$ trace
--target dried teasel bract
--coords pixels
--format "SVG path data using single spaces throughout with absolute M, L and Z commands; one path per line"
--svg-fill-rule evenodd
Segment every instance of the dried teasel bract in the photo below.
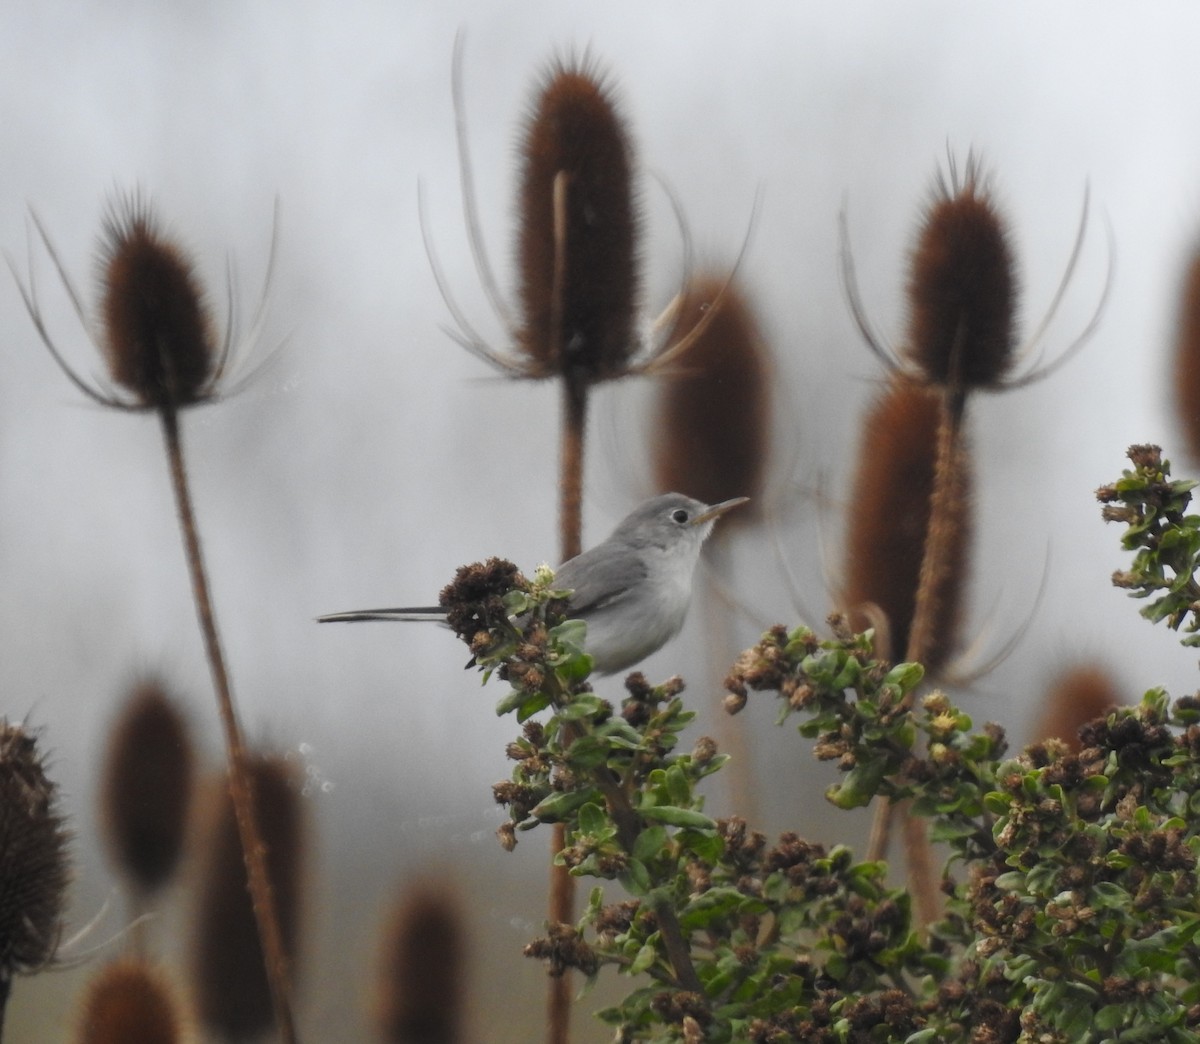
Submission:
M 1178 321 L 1175 352 L 1174 389 L 1174 401 L 1188 451 L 1194 460 L 1200 461 L 1200 248 L 1191 257 L 1181 291 L 1181 305 Z
M 377 1007 L 377 1021 L 381 1040 L 396 1044 L 454 1044 L 462 1039 L 465 1000 L 464 975 L 466 940 L 461 902 L 450 888 L 425 882 L 407 890 L 393 916 L 385 938 Z
M 610 89 L 587 58 L 559 60 L 548 69 L 530 112 L 520 148 L 521 161 L 517 253 L 523 323 L 518 337 L 529 377 L 561 375 L 572 381 L 595 382 L 624 375 L 634 344 L 634 317 L 640 292 L 636 251 L 639 217 L 633 190 L 633 157 L 627 130 L 614 104 Z
M 953 166 L 948 178 L 939 178 L 934 197 L 925 214 L 912 256 L 908 289 L 909 308 L 908 357 L 925 381 L 938 385 L 964 389 L 997 387 L 1013 367 L 1016 344 L 1015 322 L 1018 292 L 1009 232 L 987 189 L 976 159 L 969 157 L 961 177 Z
M 856 630 L 873 625 L 882 644 L 880 654 L 895 663 L 905 658 L 915 610 L 919 578 L 928 537 L 937 453 L 936 436 L 944 408 L 941 395 L 927 386 L 898 377 L 889 384 L 864 418 L 856 474 L 848 508 L 846 571 L 842 600 Z M 956 650 L 968 563 L 971 518 L 969 454 L 961 441 L 955 450 L 948 475 L 953 494 L 947 499 L 952 508 L 943 523 L 953 527 L 944 583 L 937 600 L 941 610 L 933 648 L 925 652 L 924 664 L 932 672 L 943 666 Z
M 715 504 L 739 496 L 750 496 L 750 510 L 761 501 L 769 449 L 771 410 L 769 355 L 748 302 L 733 284 L 723 278 L 701 277 L 692 281 L 684 292 L 676 323 L 677 332 L 697 329 L 710 310 L 714 312 L 674 369 L 662 375 L 655 411 L 654 468 L 657 488 L 680 491 L 705 503 Z M 749 509 L 730 517 L 732 522 L 745 522 L 752 516 Z
M 138 959 L 122 959 L 109 964 L 93 977 L 87 988 L 81 1009 L 75 1041 L 79 1044 L 178 1044 L 192 1039 L 191 1028 L 170 983 L 160 970 Z
M 14 974 L 38 971 L 52 962 L 58 944 L 69 874 L 67 855 L 68 836 L 58 809 L 57 786 L 46 776 L 35 736 L 19 725 L 0 721 L 0 1012 Z
M 205 850 L 196 908 L 192 965 L 193 987 L 199 1020 L 211 1032 L 228 1041 L 248 1041 L 271 1027 L 273 1016 L 272 1001 L 247 884 L 247 877 L 234 813 L 226 785 L 222 781 Z M 273 892 L 284 949 L 290 964 L 294 967 L 299 940 L 305 836 L 300 790 L 291 763 L 280 757 L 250 754 L 247 758 L 256 821 L 260 824 L 266 855 L 266 868 Z
M 136 892 L 146 897 L 166 884 L 177 867 L 183 847 L 194 782 L 194 756 L 187 724 L 180 710 L 159 681 L 147 678 L 133 688 L 112 729 L 100 790 L 101 818 L 111 855 Z

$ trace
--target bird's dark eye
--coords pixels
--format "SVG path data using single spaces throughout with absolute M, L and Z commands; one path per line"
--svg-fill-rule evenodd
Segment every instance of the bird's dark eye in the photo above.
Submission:
M 682 525 L 689 521 L 690 516 L 687 510 L 681 508 L 673 511 L 670 516 L 675 523 Z

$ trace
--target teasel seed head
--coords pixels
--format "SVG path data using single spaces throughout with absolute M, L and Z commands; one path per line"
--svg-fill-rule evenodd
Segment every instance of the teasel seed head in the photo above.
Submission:
M 67 855 L 68 835 L 58 809 L 57 786 L 47 778 L 35 736 L 19 725 L 0 721 L 0 997 L 6 996 L 13 974 L 37 971 L 52 962 L 58 944 L 69 874 Z
M 1031 734 L 1034 741 L 1057 738 L 1063 741 L 1075 753 L 1081 748 L 1079 729 L 1091 720 L 1104 715 L 1124 702 L 1110 670 L 1101 664 L 1089 662 L 1077 664 L 1064 669 L 1052 681 L 1043 704 L 1043 712 Z
M 1200 462 L 1200 249 L 1192 257 L 1184 280 L 1176 341 L 1174 381 L 1174 400 L 1187 448 L 1193 459 Z
M 1014 363 L 1016 341 L 1015 322 L 1018 292 L 1009 232 L 982 180 L 978 162 L 969 155 L 961 182 L 953 166 L 948 180 L 940 178 L 932 202 L 927 211 L 912 254 L 909 284 L 909 357 L 924 380 L 963 391 L 998 387 Z
M 930 507 L 936 463 L 938 430 L 945 409 L 941 392 L 905 378 L 893 379 L 867 413 L 863 423 L 856 476 L 848 506 L 845 579 L 842 599 L 855 629 L 875 626 L 881 654 L 895 663 L 905 657 L 916 606 L 916 598 L 930 522 Z M 961 433 L 949 463 L 953 511 L 945 523 L 951 526 L 950 557 L 944 568 L 945 588 L 938 593 L 939 614 L 933 647 L 925 651 L 924 665 L 931 674 L 944 666 L 958 647 L 961 609 L 966 583 L 971 524 L 969 451 Z
M 148 896 L 167 884 L 177 867 L 183 848 L 194 783 L 194 754 L 186 720 L 159 680 L 146 679 L 134 686 L 112 730 L 100 791 L 101 821 L 114 862 L 140 896 Z
M 421 884 L 409 891 L 399 904 L 385 938 L 378 1013 L 380 1040 L 404 1044 L 455 1044 L 462 1039 L 464 1018 L 464 972 L 466 944 L 463 913 L 459 899 L 452 890 L 441 885 Z
M 521 344 L 530 377 L 560 376 L 581 386 L 624 375 L 634 347 L 634 317 L 639 294 L 636 248 L 640 219 L 633 191 L 633 153 L 626 128 L 608 87 L 587 58 L 558 60 L 548 70 L 529 115 L 520 149 L 521 163 L 517 257 L 520 274 Z
M 769 354 L 748 302 L 733 284 L 727 284 L 724 278 L 699 277 L 685 289 L 675 329 L 687 333 L 715 306 L 716 312 L 672 372 L 663 374 L 655 414 L 654 466 L 656 487 L 680 491 L 705 503 L 716 503 L 744 495 L 752 499 L 738 522 L 751 520 L 755 506 L 761 503 L 769 449 L 771 414 Z
M 210 834 L 204 847 L 206 853 L 197 900 L 192 970 L 198 1017 L 207 1030 L 229 1041 L 246 1041 L 265 1031 L 274 1021 L 271 996 L 248 888 L 241 843 L 226 782 L 222 780 Z M 274 897 L 284 948 L 290 963 L 295 964 L 299 940 L 305 836 L 301 796 L 291 764 L 280 757 L 249 754 L 247 760 L 256 818 L 266 850 L 266 866 Z
M 147 202 L 137 194 L 114 201 L 105 220 L 100 258 L 104 349 L 113 383 L 131 394 L 135 409 L 173 410 L 210 399 L 220 362 L 207 305 L 191 262 L 177 244 L 163 234 Z
M 80 1015 L 79 1026 L 75 1039 L 80 1044 L 178 1044 L 192 1039 L 191 1026 L 181 1007 L 172 984 L 160 970 L 139 959 L 121 959 L 109 964 L 93 977 L 87 988 Z

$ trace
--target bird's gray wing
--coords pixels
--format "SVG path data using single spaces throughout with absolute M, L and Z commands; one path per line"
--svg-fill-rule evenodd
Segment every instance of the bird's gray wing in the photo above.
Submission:
M 619 549 L 601 545 L 565 563 L 555 574 L 554 588 L 572 590 L 570 604 L 573 615 L 583 615 L 613 604 L 629 594 L 646 576 L 646 567 L 642 558 L 631 549 Z

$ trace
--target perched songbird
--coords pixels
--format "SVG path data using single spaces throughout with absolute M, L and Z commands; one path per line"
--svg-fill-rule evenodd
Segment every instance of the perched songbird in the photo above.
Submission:
M 555 573 L 554 588 L 569 591 L 570 615 L 587 623 L 586 651 L 592 656 L 594 673 L 611 674 L 630 668 L 659 649 L 680 631 L 690 602 L 694 573 L 703 544 L 719 515 L 747 501 L 744 496 L 710 506 L 675 492 L 645 500 L 618 525 L 606 540 L 563 564 Z M 350 611 L 318 617 L 320 622 L 348 622 L 370 620 L 445 620 L 446 610 L 436 607 Z

